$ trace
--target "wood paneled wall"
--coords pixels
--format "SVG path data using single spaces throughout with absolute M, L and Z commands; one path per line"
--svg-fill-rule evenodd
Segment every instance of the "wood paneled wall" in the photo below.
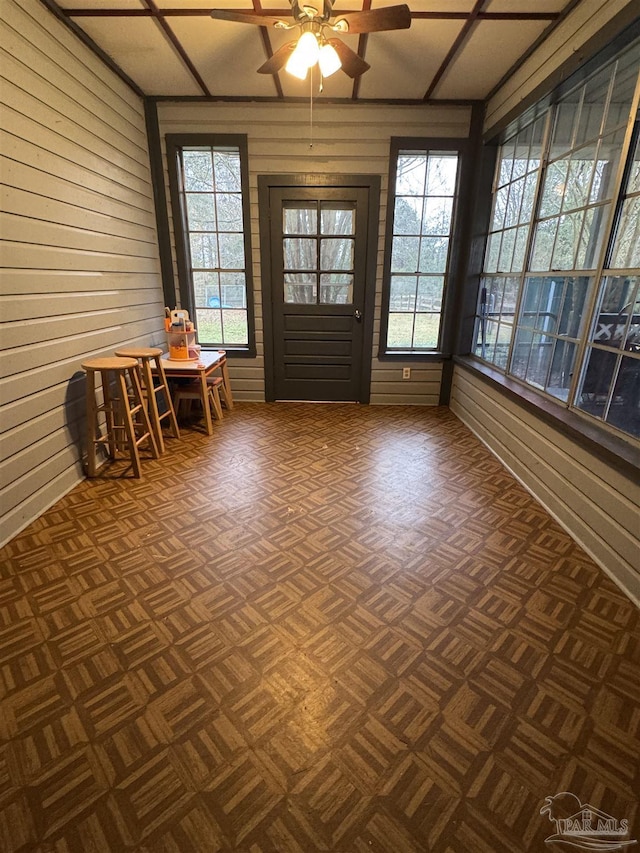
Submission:
M 450 408 L 487 446 L 608 574 L 636 601 L 640 603 L 640 531 L 637 524 L 640 513 L 640 487 L 637 482 L 613 469 L 577 443 L 510 399 L 500 389 L 459 366 L 455 367 Z
M 163 304 L 143 102 L 37 0 L 4 0 L 0 26 L 3 82 L 0 91 L 2 106 L 1 166 L 2 188 L 2 261 L 0 383 L 1 421 L 0 426 L 1 542 L 5 542 L 77 483 L 83 474 L 80 458 L 84 426 L 84 374 L 79 366 L 83 359 L 111 353 L 119 345 L 162 341 Z
M 380 322 L 381 289 L 390 141 L 391 136 L 440 137 L 467 137 L 471 112 L 469 107 L 390 106 L 359 104 L 325 104 L 315 101 L 313 109 L 313 148 L 310 144 L 309 104 L 159 103 L 158 110 L 161 134 L 174 133 L 242 133 L 248 135 L 253 263 L 256 315 L 257 359 L 234 361 L 230 367 L 235 393 L 240 400 L 264 400 L 264 361 L 258 201 L 258 174 L 376 174 L 382 177 L 372 365 L 371 403 L 438 405 L 442 370 L 441 364 L 429 364 L 380 362 L 377 358 Z M 412 367 L 412 380 L 402 381 L 402 366 Z

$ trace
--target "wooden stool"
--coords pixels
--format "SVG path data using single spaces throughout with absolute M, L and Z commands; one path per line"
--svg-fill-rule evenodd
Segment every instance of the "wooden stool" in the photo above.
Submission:
M 139 360 L 142 374 L 142 387 L 146 394 L 149 416 L 159 452 L 163 453 L 165 449 L 161 421 L 168 417 L 173 437 L 180 438 L 180 433 L 161 357 L 163 351 L 159 348 L 129 347 L 116 350 L 115 356 L 133 358 Z M 165 410 L 161 415 L 159 411 L 157 397 L 160 392 L 164 395 Z M 160 384 L 154 384 L 154 376 L 152 368 L 152 361 Z
M 177 412 L 183 400 L 190 402 L 196 400 L 203 402 L 203 391 L 200 381 L 194 381 L 184 385 L 178 386 L 174 394 L 174 404 Z M 223 416 L 220 399 L 219 388 L 222 383 L 222 379 L 218 377 L 217 380 L 207 380 L 207 401 L 211 408 L 212 413 L 215 419 L 222 420 Z
M 218 394 L 218 399 L 223 402 L 228 410 L 233 409 L 233 400 L 229 389 L 226 385 L 223 377 L 210 377 L 207 378 L 207 384 L 212 387 L 216 387 Z
M 97 445 L 108 445 L 110 458 L 115 459 L 118 451 L 126 448 L 130 457 L 135 477 L 141 478 L 140 460 L 138 446 L 148 439 L 154 459 L 159 455 L 142 394 L 138 362 L 135 358 L 115 357 L 89 359 L 81 364 L 87 375 L 86 386 L 87 416 L 87 470 L 89 478 L 95 476 L 97 468 L 96 449 Z M 105 412 L 107 429 L 105 437 L 101 435 L 97 418 L 100 412 Z M 96 397 L 96 376 L 99 372 L 102 386 L 103 403 L 99 406 Z M 135 426 L 142 427 L 142 433 L 138 438 Z M 116 394 L 112 394 L 112 382 L 116 385 Z M 134 420 L 139 415 L 142 424 L 137 424 Z M 130 383 L 131 396 L 127 386 L 127 375 Z

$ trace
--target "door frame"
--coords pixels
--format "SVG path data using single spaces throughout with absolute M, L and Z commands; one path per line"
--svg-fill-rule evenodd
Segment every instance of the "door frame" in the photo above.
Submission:
M 357 402 L 367 404 L 370 400 L 377 262 L 380 213 L 381 176 L 370 174 L 356 175 L 310 174 L 258 175 L 258 196 L 262 302 L 265 397 L 267 402 L 275 401 L 275 377 L 272 300 L 273 292 L 272 270 L 270 193 L 272 188 L 295 187 L 342 188 L 356 187 L 368 189 L 368 230 L 366 236 L 366 249 L 364 279 L 365 283 L 363 321 L 362 362 L 360 378 L 361 395 Z

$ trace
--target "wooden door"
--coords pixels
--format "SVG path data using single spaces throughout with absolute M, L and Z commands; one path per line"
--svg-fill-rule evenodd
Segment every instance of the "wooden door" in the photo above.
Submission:
M 370 229 L 370 188 L 358 186 L 270 186 L 269 191 L 269 228 L 270 280 L 265 296 L 270 298 L 270 311 L 264 313 L 271 318 L 271 380 L 272 394 L 267 396 L 277 400 L 340 401 L 368 401 L 371 351 L 372 299 L 367 299 L 367 288 Z M 374 288 L 374 275 L 369 269 L 370 286 Z

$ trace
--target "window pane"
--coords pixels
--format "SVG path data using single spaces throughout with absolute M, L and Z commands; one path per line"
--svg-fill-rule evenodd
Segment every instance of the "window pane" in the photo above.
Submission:
M 390 301 L 389 310 L 395 312 L 412 312 L 416 310 L 416 293 L 418 280 L 416 276 L 392 276 L 390 284 Z
M 395 208 L 393 228 L 394 234 L 405 235 L 419 235 L 421 228 L 421 221 L 423 202 L 422 197 L 398 197 L 395 202 Z
M 284 301 L 287 303 L 312 304 L 316 304 L 317 300 L 317 275 L 308 273 L 285 273 L 284 278 Z
M 588 358 L 578 397 L 578 407 L 597 417 L 603 417 L 611 388 L 612 382 L 616 372 L 619 357 L 616 353 L 589 347 Z
M 193 275 L 195 305 L 205 307 L 220 307 L 219 273 L 215 272 L 194 272 Z
M 526 381 L 530 384 L 543 389 L 546 387 L 549 368 L 555 339 L 549 336 L 536 333 L 532 337 L 530 354 L 525 376 Z
M 235 232 L 243 232 L 243 220 L 242 201 L 240 195 L 236 194 L 220 193 L 216 193 L 217 226 L 220 231 Z
M 493 272 L 497 272 L 502 238 L 502 232 L 499 232 L 491 235 L 490 234 L 486 251 L 486 257 L 484 266 L 484 270 L 489 273 Z
M 509 188 L 509 192 L 505 214 L 504 227 L 507 228 L 514 226 L 520 221 L 520 212 L 525 182 L 525 178 L 520 178 L 511 184 Z
M 526 257 L 526 249 L 529 230 L 528 225 L 517 229 L 512 262 L 511 271 L 520 271 L 524 268 Z
M 210 150 L 184 150 L 182 156 L 184 190 L 188 192 L 191 191 L 210 191 L 213 187 L 213 166 L 211 152 Z
M 498 265 L 498 271 L 503 272 L 507 272 L 511 271 L 516 237 L 516 229 L 510 229 L 503 232 L 501 250 Z
M 413 335 L 413 325 L 415 314 L 411 313 L 389 313 L 388 322 L 387 341 L 389 348 L 400 348 L 409 349 L 412 347 Z
M 639 404 L 640 392 L 640 359 L 627 356 L 623 356 L 619 368 L 606 421 L 610 424 L 634 436 L 640 436 L 640 408 Z
M 196 325 L 198 340 L 201 345 L 213 343 L 222 342 L 222 326 L 221 311 L 208 308 L 200 308 L 196 307 Z
M 247 316 L 247 312 L 243 310 L 222 310 L 223 337 L 223 344 L 241 344 L 246 342 L 248 338 Z
M 508 362 L 509 350 L 513 333 L 513 326 L 502 321 L 499 326 L 496 342 L 495 351 L 495 357 L 494 362 L 497 367 L 506 370 Z
M 624 53 L 616 63 L 616 72 L 611 94 L 611 99 L 606 115 L 604 131 L 626 124 L 633 98 L 638 74 L 638 60 L 640 53 L 640 47 L 637 42 L 632 48 Z
M 435 349 L 438 344 L 440 321 L 440 312 L 436 313 L 418 313 L 415 316 L 413 347 L 417 347 L 430 348 Z
M 245 267 L 244 246 L 244 234 L 229 234 L 219 233 L 220 268 L 225 269 L 241 269 Z
M 622 269 L 640 267 L 640 195 L 624 200 L 610 267 Z
M 559 216 L 557 233 L 550 269 L 573 269 L 575 265 L 575 258 L 579 239 L 581 234 L 584 217 L 584 211 Z
M 564 401 L 567 401 L 572 378 L 575 366 L 575 360 L 577 352 L 577 346 L 572 342 L 560 339 L 556 339 L 548 385 L 546 390 L 553 396 Z
M 315 235 L 317 232 L 317 212 L 315 207 L 283 207 L 283 232 L 286 234 L 311 234 Z
M 441 197 L 426 197 L 424 205 L 424 210 L 422 220 L 422 233 L 429 235 L 447 235 L 450 233 L 453 207 L 453 199 Z
M 534 271 L 542 271 L 550 269 L 550 261 L 552 257 L 556 234 L 558 226 L 558 217 L 538 223 L 536 228 L 530 267 Z
M 283 241 L 284 259 L 284 265 L 285 269 L 296 270 L 313 270 L 317 269 L 317 241 L 314 239 L 296 238 L 285 238 Z
M 219 266 L 218 259 L 218 254 L 217 233 L 191 233 L 189 238 L 191 257 L 191 264 L 193 268 L 216 268 Z
M 431 195 L 451 196 L 455 195 L 458 156 L 455 154 L 437 154 L 431 151 L 428 160 L 428 168 L 426 194 Z
M 441 237 L 426 237 L 421 239 L 420 251 L 419 272 L 443 273 L 446 272 L 449 240 Z
M 574 153 L 569 163 L 563 196 L 562 211 L 572 210 L 582 207 L 586 204 L 589 198 L 594 167 L 595 147 L 591 146 Z
M 440 276 L 420 276 L 418 282 L 416 310 L 419 311 L 441 312 L 442 304 L 444 285 L 444 277 Z
M 627 193 L 635 193 L 640 192 L 640 136 L 639 134 L 636 140 L 635 148 L 630 166 L 628 184 L 627 189 Z
M 540 218 L 543 218 L 556 215 L 560 212 L 562 204 L 564 189 L 566 184 L 569 165 L 569 160 L 561 160 L 549 164 L 545 175 L 539 213 Z
M 216 229 L 214 193 L 208 193 L 196 194 L 190 193 L 186 195 L 187 214 L 187 218 L 189 229 L 195 231 L 215 231 Z
M 320 242 L 320 270 L 353 270 L 354 266 L 354 252 L 355 244 L 353 239 L 345 238 L 323 238 Z
M 347 235 L 355 235 L 355 210 L 350 208 L 332 208 L 325 204 L 322 204 L 321 213 L 321 233 L 328 235 L 334 234 Z
M 214 152 L 213 157 L 215 172 L 215 187 L 218 192 L 241 192 L 241 173 L 240 156 L 238 150 L 230 151 L 223 151 L 219 150 Z
M 221 307 L 226 308 L 247 308 L 246 289 L 246 280 L 244 272 L 220 272 Z
M 424 195 L 426 175 L 426 159 L 423 151 L 412 155 L 408 153 L 399 155 L 397 160 L 396 183 L 396 195 Z
M 320 275 L 320 304 L 351 304 L 353 301 L 353 276 L 339 273 L 332 273 Z
M 416 272 L 418 269 L 418 259 L 420 247 L 420 239 L 416 237 L 393 236 L 392 247 L 391 272 Z

